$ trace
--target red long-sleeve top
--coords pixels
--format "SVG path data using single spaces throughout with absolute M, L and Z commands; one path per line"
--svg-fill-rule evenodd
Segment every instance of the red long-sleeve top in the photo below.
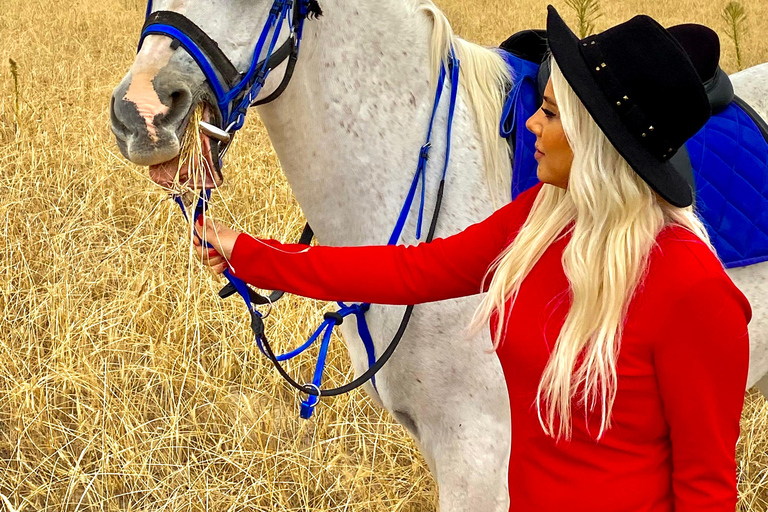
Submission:
M 510 510 L 522 512 L 733 512 L 737 501 L 735 452 L 748 370 L 748 324 L 752 312 L 746 297 L 732 283 L 715 256 L 699 238 L 680 226 L 668 226 L 661 231 L 649 260 L 648 273 L 629 306 L 617 364 L 618 386 L 611 427 L 598 442 L 599 412 L 585 420 L 582 408 L 574 405 L 572 440 L 559 442 L 546 435 L 540 426 L 534 402 L 540 378 L 570 305 L 569 285 L 560 259 L 571 235 L 565 235 L 550 246 L 523 282 L 498 353 L 509 393 L 513 434 L 509 466 Z M 417 246 L 334 247 L 291 245 L 239 235 L 230 260 L 234 274 L 257 287 L 272 288 L 319 299 L 394 304 L 420 303 L 480 293 L 484 276 L 493 260 L 513 239 L 523 223 L 542 184 L 537 185 L 483 221 L 455 235 Z

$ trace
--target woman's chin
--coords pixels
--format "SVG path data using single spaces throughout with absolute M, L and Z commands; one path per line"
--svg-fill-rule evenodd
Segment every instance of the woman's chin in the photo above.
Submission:
M 537 167 L 537 176 L 538 180 L 545 183 L 549 183 L 548 179 L 549 177 L 547 173 L 545 168 L 544 168 L 539 164 Z
M 564 180 L 556 178 L 547 173 L 545 167 L 543 170 L 540 165 L 537 169 L 537 177 L 539 181 L 548 184 L 559 187 L 560 188 L 567 189 L 567 178 Z

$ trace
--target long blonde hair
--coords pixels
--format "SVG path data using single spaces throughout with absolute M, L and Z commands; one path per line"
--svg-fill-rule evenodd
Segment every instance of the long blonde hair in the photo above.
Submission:
M 499 256 L 489 272 L 493 273 L 488 292 L 475 313 L 469 330 L 475 331 L 486 323 L 493 314 L 498 314 L 498 322 L 494 334 L 494 348 L 502 341 L 509 313 L 515 302 L 522 282 L 551 243 L 570 232 L 572 236 L 564 251 L 562 263 L 570 285 L 571 306 L 540 380 L 536 403 L 540 423 L 547 434 L 557 439 L 571 437 L 572 402 L 583 405 L 585 418 L 598 407 L 601 417 L 598 440 L 610 426 L 617 385 L 616 364 L 628 305 L 647 269 L 648 257 L 658 234 L 665 225 L 678 224 L 692 231 L 713 250 L 706 229 L 690 207 L 678 208 L 659 197 L 633 170 L 605 136 L 566 81 L 555 61 L 551 58 L 551 77 L 565 135 L 574 154 L 567 190 L 548 184 L 543 185 L 525 222 L 511 245 Z

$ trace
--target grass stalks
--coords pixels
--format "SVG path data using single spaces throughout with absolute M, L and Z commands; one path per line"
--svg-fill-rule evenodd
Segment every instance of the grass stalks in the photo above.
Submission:
M 746 24 L 747 16 L 746 11 L 743 5 L 736 1 L 730 1 L 722 11 L 721 16 L 726 24 L 726 34 L 733 42 L 735 48 L 737 64 L 739 70 L 744 69 L 742 55 L 742 37 L 746 30 Z
M 255 346 L 242 303 L 233 298 L 222 302 L 215 294 L 223 283 L 205 273 L 186 251 L 190 238 L 177 207 L 147 179 L 147 170 L 130 164 L 120 156 L 109 128 L 109 97 L 132 63 L 146 4 L 132 0 L 50 2 L 10 0 L 0 10 L 0 61 L 17 60 L 17 80 L 0 80 L 0 218 L 0 512 L 252 512 L 434 512 L 437 508 L 436 484 L 407 432 L 359 391 L 321 403 L 310 422 L 298 420 L 298 401 Z M 305 221 L 257 115 L 253 115 L 227 154 L 226 181 L 211 204 L 250 232 L 268 238 L 296 240 Z M 496 45 L 515 31 L 544 25 L 544 5 L 521 0 L 439 0 L 464 38 Z M 764 399 L 751 392 L 744 411 L 739 449 L 739 512 L 765 512 L 768 502 L 768 408 Z M 647 0 L 643 3 L 602 0 L 607 25 L 624 21 L 642 8 L 667 25 L 687 20 L 718 25 L 720 7 L 707 0 Z M 267 334 L 281 353 L 296 347 L 316 326 L 327 305 L 287 296 L 271 314 Z M 328 360 L 327 386 L 340 385 L 354 377 L 344 344 L 334 337 Z M 768 31 L 768 2 L 750 3 L 750 22 L 755 31 Z M 290 363 L 291 374 L 304 377 L 312 374 L 312 354 Z M 768 62 L 768 46 L 743 46 L 745 59 Z M 183 159 L 193 164 L 201 146 L 197 139 L 185 143 Z M 17 136 L 10 133 L 15 118 L 22 127 Z M 732 71 L 736 61 L 729 56 L 725 66 Z M 187 136 L 197 134 L 193 117 Z
M 566 0 L 566 5 L 575 11 L 577 17 L 579 34 L 582 39 L 595 32 L 595 21 L 603 15 L 600 8 L 600 4 L 599 0 Z
M 14 131 L 17 135 L 20 128 L 20 112 L 21 102 L 17 62 L 13 59 L 9 57 L 10 72 L 13 80 L 14 86 Z
M 205 171 L 205 159 L 203 155 L 203 150 L 202 135 L 200 129 L 200 123 L 203 117 L 203 105 L 199 104 L 195 110 L 191 115 L 186 129 L 181 140 L 178 164 L 178 169 L 173 186 L 175 193 L 185 197 L 195 195 L 192 187 L 188 184 L 196 183 L 198 178 L 202 176 Z M 184 166 L 188 167 L 188 177 L 187 184 L 183 184 L 179 180 L 179 172 Z

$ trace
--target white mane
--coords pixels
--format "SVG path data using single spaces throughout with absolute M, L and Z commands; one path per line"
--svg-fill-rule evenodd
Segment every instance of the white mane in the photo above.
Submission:
M 432 83 L 436 84 L 441 63 L 447 62 L 452 43 L 460 63 L 460 93 L 464 94 L 467 102 L 473 109 L 476 124 L 481 139 L 487 180 L 492 198 L 505 197 L 509 195 L 511 176 L 509 168 L 510 149 L 508 144 L 499 134 L 499 125 L 506 92 L 513 81 L 508 66 L 498 52 L 464 40 L 455 35 L 446 17 L 434 4 L 431 0 L 418 0 L 417 10 L 428 15 L 433 20 L 431 62 L 432 66 Z

